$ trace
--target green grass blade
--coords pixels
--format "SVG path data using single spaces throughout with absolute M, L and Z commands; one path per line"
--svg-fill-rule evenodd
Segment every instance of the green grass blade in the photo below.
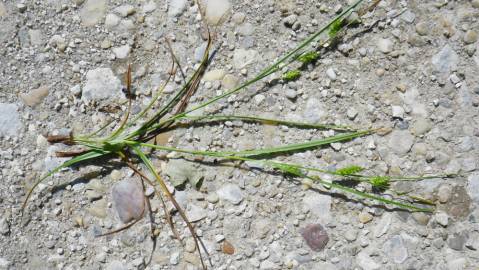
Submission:
M 267 125 L 282 125 L 292 127 L 311 129 L 330 129 L 340 131 L 354 131 L 354 129 L 346 126 L 333 125 L 327 124 L 315 124 L 300 122 L 281 120 L 268 118 L 249 116 L 227 115 L 215 115 L 195 116 L 191 116 L 187 115 L 182 118 L 187 119 L 194 121 L 200 121 L 205 120 L 213 122 L 220 121 L 237 121 L 237 120 L 245 122 L 255 122 Z

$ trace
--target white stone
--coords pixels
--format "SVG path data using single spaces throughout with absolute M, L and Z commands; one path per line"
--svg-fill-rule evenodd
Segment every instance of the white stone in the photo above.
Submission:
M 398 106 L 393 105 L 392 107 L 391 105 L 392 111 L 392 115 L 394 118 L 398 118 L 402 119 L 404 118 L 404 114 L 405 112 L 403 108 L 404 107 Z
M 309 192 L 303 199 L 303 208 L 309 210 L 321 224 L 326 224 L 330 222 L 332 217 L 331 216 L 331 196 L 326 194 L 322 194 L 317 192 Z
M 380 38 L 377 42 L 377 46 L 380 51 L 384 53 L 390 53 L 393 49 L 394 43 L 389 39 L 384 39 Z
M 392 220 L 392 215 L 389 213 L 384 213 L 381 219 L 375 227 L 373 231 L 373 233 L 374 237 L 378 238 L 385 234 L 388 230 L 391 224 Z
M 203 77 L 203 80 L 206 81 L 213 81 L 222 80 L 226 73 L 224 70 L 220 69 L 214 69 L 216 70 L 211 70 L 205 73 Z
M 431 61 L 436 71 L 437 71 L 448 76 L 451 71 L 456 69 L 459 61 L 459 57 L 457 53 L 448 45 L 445 45 L 438 53 L 433 56 Z
M 467 187 L 467 191 L 472 200 L 478 205 L 479 205 L 479 172 L 474 172 L 476 173 L 473 173 L 468 176 Z
M 128 58 L 129 54 L 131 50 L 131 47 L 128 45 L 124 45 L 122 46 L 113 48 L 112 50 L 116 57 L 116 58 L 120 59 L 124 59 Z
M 106 0 L 87 0 L 83 5 L 83 6 L 80 12 L 81 21 L 84 26 L 92 26 L 100 22 L 104 15 L 106 11 L 107 5 Z
M 439 212 L 435 215 L 435 219 L 437 223 L 445 227 L 448 225 L 448 219 L 449 219 L 448 215 L 444 212 Z
M 259 54 L 256 50 L 248 50 L 239 48 L 234 51 L 233 60 L 233 66 L 237 69 L 241 69 L 254 62 L 258 60 Z
M 86 77 L 86 83 L 83 88 L 82 95 L 82 101 L 89 102 L 95 100 L 103 100 L 117 98 L 121 96 L 121 82 L 113 73 L 111 69 L 107 68 L 99 68 L 92 70 L 88 71 Z
M 237 185 L 233 184 L 226 184 L 218 190 L 216 191 L 220 199 L 229 201 L 230 202 L 236 205 L 240 203 L 243 199 L 243 195 L 240 188 Z
M 18 134 L 22 125 L 19 114 L 17 110 L 17 105 L 13 104 L 4 103 L 0 103 L 0 136 L 18 136 Z
M 105 18 L 105 26 L 108 28 L 113 28 L 113 27 L 118 25 L 120 21 L 120 19 L 117 15 L 113 14 L 107 14 Z
M 326 75 L 333 81 L 335 81 L 337 77 L 337 76 L 333 68 L 328 68 L 326 71 Z
M 365 251 L 367 250 L 363 250 L 357 254 L 356 259 L 357 264 L 364 270 L 376 270 L 381 268 L 381 265 L 374 261 L 370 256 L 369 252 Z
M 220 24 L 227 19 L 227 14 L 230 10 L 231 9 L 231 5 L 229 0 L 207 0 L 205 9 L 205 15 L 207 22 L 213 25 L 216 25 Z
M 183 13 L 186 8 L 187 0 L 169 0 L 168 3 L 168 15 L 171 17 L 175 17 L 179 16 Z

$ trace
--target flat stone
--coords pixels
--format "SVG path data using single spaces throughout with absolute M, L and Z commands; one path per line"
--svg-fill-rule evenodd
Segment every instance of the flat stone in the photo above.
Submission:
M 401 236 L 400 235 L 396 235 L 391 237 L 388 241 L 384 243 L 383 248 L 384 253 L 391 259 L 394 263 L 399 264 L 403 263 L 408 257 L 408 251 Z
M 88 212 L 92 215 L 98 218 L 100 218 L 102 219 L 106 217 L 107 213 L 106 209 L 107 207 L 107 203 L 105 199 L 101 199 L 91 203 L 91 204 L 88 209 Z
M 129 54 L 131 50 L 131 47 L 128 45 L 124 45 L 122 46 L 113 48 L 112 50 L 115 55 L 116 58 L 120 59 L 124 59 L 128 58 Z
M 172 159 L 167 163 L 166 167 L 165 172 L 168 176 L 171 184 L 176 187 L 184 185 L 188 181 L 194 188 L 200 182 L 203 177 L 194 165 L 194 163 L 187 161 L 179 159 Z
M 41 30 L 37 29 L 29 29 L 28 32 L 30 40 L 30 44 L 34 46 L 40 46 L 44 44 L 45 42 L 43 34 Z
M 208 23 L 212 25 L 218 25 L 225 21 L 227 18 L 226 14 L 230 11 L 231 7 L 231 4 L 229 0 L 207 0 L 205 7 L 205 17 Z
M 106 12 L 107 4 L 106 0 L 86 0 L 86 1 L 83 5 L 82 9 L 80 11 L 80 15 L 81 21 L 84 26 L 93 26 L 101 21 Z
M 220 189 L 216 191 L 220 199 L 229 201 L 230 202 L 235 205 L 240 203 L 243 199 L 244 198 L 241 190 L 238 185 L 232 184 L 225 184 L 225 185 L 220 188 Z
M 395 130 L 390 134 L 390 138 L 388 144 L 388 145 L 394 153 L 395 153 L 400 156 L 403 156 L 407 154 L 410 150 L 414 142 L 414 136 L 413 136 L 406 130 Z
M 464 41 L 466 44 L 470 44 L 475 43 L 478 39 L 478 33 L 474 30 L 469 30 L 465 33 L 464 37 Z
M 371 257 L 369 252 L 365 250 L 361 250 L 356 256 L 356 262 L 362 269 L 367 270 L 374 270 L 381 269 L 382 265 L 378 263 L 372 258 Z
M 398 106 L 393 106 L 395 105 L 391 106 L 392 112 L 392 116 L 395 118 L 403 119 L 404 118 L 404 114 L 405 112 L 403 108 L 404 107 Z
M 326 224 L 330 222 L 332 218 L 331 215 L 331 196 L 326 194 L 322 194 L 317 192 L 308 192 L 308 194 L 303 197 L 303 209 L 309 210 L 321 223 Z
M 412 12 L 409 10 L 408 10 L 404 12 L 400 17 L 402 20 L 410 24 L 413 23 L 416 17 L 416 15 Z
M 323 118 L 326 114 L 326 113 L 323 108 L 323 106 L 319 99 L 315 98 L 316 97 L 311 97 L 306 101 L 306 105 L 304 110 L 303 115 L 306 121 L 310 123 L 319 123 Z
M 144 213 L 145 206 L 145 202 L 143 189 L 140 182 L 136 180 L 132 179 L 127 179 L 116 183 L 112 189 L 112 196 L 115 208 L 120 219 L 123 223 L 127 223 L 134 220 L 141 218 Z
M 19 95 L 22 100 L 27 106 L 32 107 L 33 107 L 41 103 L 46 96 L 48 96 L 49 92 L 49 91 L 48 87 L 44 86 L 42 86 L 38 88 L 30 91 L 29 93 L 25 94 L 21 94 Z
M 104 22 L 106 27 L 108 28 L 112 28 L 116 26 L 120 23 L 120 19 L 121 20 L 119 16 L 109 13 L 111 14 L 107 14 L 105 18 L 105 22 Z
M 442 226 L 445 227 L 448 225 L 449 217 L 446 212 L 438 212 L 437 214 L 436 212 L 435 218 L 436 222 Z
M 213 81 L 222 80 L 226 74 L 226 73 L 224 70 L 220 69 L 214 69 L 216 70 L 211 70 L 205 73 L 202 79 L 205 81 Z
M 479 205 L 479 174 L 478 172 L 474 172 L 469 175 L 467 181 L 467 192 L 470 197 L 478 207 Z
M 359 212 L 358 218 L 361 223 L 365 224 L 369 222 L 373 219 L 373 216 L 370 214 L 366 212 L 361 212 L 360 214 Z
M 86 75 L 86 83 L 83 88 L 82 95 L 82 100 L 86 102 L 97 101 L 119 98 L 122 94 L 121 89 L 121 82 L 114 74 L 111 69 L 107 68 L 98 68 L 93 70 L 89 70 Z
M 189 207 L 191 208 L 186 212 L 186 214 L 190 222 L 196 222 L 201 220 L 207 217 L 207 211 L 204 209 L 200 207 L 193 204 L 192 203 Z
M 380 220 L 377 224 L 373 230 L 373 233 L 374 237 L 378 238 L 385 234 L 388 231 L 392 221 L 392 215 L 389 213 L 384 213 Z
M 254 26 L 251 23 L 247 22 L 242 24 L 237 27 L 237 32 L 242 35 L 245 36 L 249 36 L 253 34 L 255 29 L 254 30 Z
M 385 39 L 379 38 L 377 42 L 377 46 L 380 51 L 386 54 L 391 52 L 393 50 L 394 44 L 390 39 Z
M 233 89 L 239 85 L 239 78 L 231 74 L 226 74 L 223 78 L 221 83 L 223 88 L 229 90 Z
M 451 71 L 456 69 L 459 61 L 459 57 L 455 51 L 448 45 L 445 45 L 441 50 L 432 57 L 431 62 L 436 71 L 437 71 L 448 76 Z
M 457 251 L 462 251 L 464 248 L 465 244 L 467 240 L 466 233 L 455 233 L 451 235 L 450 235 L 447 240 L 447 243 L 450 248 Z
M 419 136 L 425 134 L 431 130 L 432 129 L 432 125 L 431 121 L 421 117 L 419 117 L 413 121 L 411 128 L 412 133 L 417 136 Z
M 309 224 L 304 228 L 299 231 L 306 242 L 306 244 L 314 251 L 321 251 L 327 244 L 329 240 L 329 237 L 326 231 L 321 224 Z
M 169 0 L 168 3 L 168 16 L 173 17 L 177 17 L 181 15 L 184 11 L 186 8 L 187 0 Z
M 242 69 L 258 60 L 259 54 L 256 50 L 248 49 L 250 50 L 248 50 L 240 48 L 239 49 L 235 49 L 233 56 L 233 66 L 237 69 Z
M 22 122 L 20 120 L 20 116 L 17 110 L 17 105 L 13 104 L 4 103 L 0 103 L 0 136 L 18 136 L 20 130 L 22 126 Z

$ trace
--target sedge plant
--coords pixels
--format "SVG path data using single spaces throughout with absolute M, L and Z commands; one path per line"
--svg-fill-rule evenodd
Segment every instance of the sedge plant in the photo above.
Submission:
M 398 177 L 379 175 L 370 175 L 364 172 L 364 168 L 354 165 L 332 171 L 324 169 L 279 161 L 273 157 L 327 146 L 332 143 L 351 141 L 356 138 L 373 134 L 377 130 L 365 129 L 354 129 L 350 127 L 327 124 L 297 122 L 246 115 L 197 115 L 197 111 L 220 100 L 242 91 L 253 84 L 296 64 L 309 64 L 314 62 L 320 57 L 318 45 L 325 44 L 346 27 L 345 18 L 361 4 L 364 0 L 357 0 L 324 26 L 256 75 L 239 86 L 195 106 L 188 106 L 189 98 L 194 95 L 200 84 L 202 76 L 208 67 L 213 40 L 210 36 L 201 62 L 190 76 L 185 78 L 185 84 L 156 110 L 152 110 L 161 100 L 163 89 L 177 71 L 179 63 L 171 49 L 172 63 L 169 78 L 156 92 L 147 106 L 136 115 L 131 115 L 131 67 L 126 74 L 127 92 L 130 96 L 126 113 L 114 129 L 115 122 L 109 123 L 93 133 L 87 135 L 51 136 L 47 139 L 52 143 L 61 143 L 80 146 L 81 150 L 66 152 L 58 152 L 57 156 L 72 157 L 70 159 L 41 177 L 28 191 L 22 207 L 23 212 L 38 185 L 47 178 L 65 168 L 79 165 L 88 161 L 110 158 L 117 158 L 134 171 L 145 182 L 154 187 L 155 192 L 165 207 L 165 201 L 170 201 L 186 224 L 196 244 L 203 268 L 207 269 L 203 257 L 200 238 L 196 234 L 194 226 L 167 187 L 161 172 L 153 165 L 151 152 L 146 150 L 181 153 L 185 158 L 194 157 L 212 158 L 216 160 L 244 162 L 259 165 L 263 170 L 283 173 L 287 178 L 306 179 L 313 183 L 327 188 L 332 192 L 340 192 L 384 204 L 412 211 L 433 211 L 432 206 L 425 206 L 430 202 L 410 196 L 399 196 L 392 198 L 384 196 L 380 193 L 367 192 L 341 183 L 345 179 L 368 183 L 378 191 L 387 190 L 392 181 L 412 181 L 435 177 Z M 283 125 L 302 129 L 323 130 L 336 130 L 336 135 L 298 143 L 293 143 L 275 147 L 238 151 L 203 151 L 188 149 L 182 149 L 156 143 L 154 139 L 159 135 L 178 127 L 191 126 L 200 123 L 215 123 L 233 120 L 256 123 L 262 125 Z M 283 81 L 296 80 L 302 71 L 293 68 L 282 76 Z M 166 218 L 174 231 L 169 212 L 165 208 Z M 334 180 L 323 180 L 322 175 L 330 175 Z M 137 220 L 113 232 L 132 226 Z M 326 40 L 321 40 L 322 34 L 326 34 Z M 110 134 L 102 135 L 108 130 L 112 130 Z

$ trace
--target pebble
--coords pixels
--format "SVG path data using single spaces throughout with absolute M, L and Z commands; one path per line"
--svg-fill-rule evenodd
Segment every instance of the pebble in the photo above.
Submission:
M 288 99 L 294 100 L 295 98 L 296 100 L 297 94 L 296 90 L 289 88 L 287 90 L 286 88 L 285 95 Z
M 246 22 L 237 27 L 237 32 L 242 35 L 245 36 L 249 36 L 253 34 L 255 29 L 254 30 L 254 26 L 251 23 L 247 22 Z
M 114 74 L 111 69 L 107 68 L 98 68 L 93 70 L 89 70 L 86 75 L 86 83 L 83 88 L 82 95 L 82 100 L 88 103 L 94 100 L 97 101 L 117 98 L 121 96 L 121 82 Z
M 435 70 L 443 74 L 448 75 L 451 71 L 456 69 L 459 61 L 459 57 L 457 53 L 448 45 L 445 45 L 439 52 L 434 55 L 433 56 L 431 62 L 434 66 Z
M 81 21 L 84 26 L 93 26 L 100 22 L 105 14 L 107 6 L 107 4 L 106 0 L 86 0 L 86 1 L 83 5 L 82 9 L 80 11 L 80 15 Z
M 244 21 L 246 17 L 246 15 L 244 13 L 240 12 L 233 14 L 231 20 L 237 25 L 238 25 L 244 22 Z
M 383 267 L 375 261 L 374 260 L 370 255 L 368 251 L 364 250 L 361 250 L 356 256 L 356 262 L 362 269 L 366 270 L 375 270 L 380 269 Z
M 135 7 L 131 5 L 125 4 L 127 5 L 122 5 L 114 9 L 115 12 L 119 14 L 123 17 L 127 17 L 134 14 L 136 11 Z
M 221 84 L 224 89 L 230 90 L 236 88 L 239 84 L 239 78 L 231 74 L 226 74 L 223 78 Z
M 414 120 L 411 127 L 411 131 L 414 135 L 419 136 L 425 134 L 431 130 L 432 128 L 432 122 L 424 118 L 421 117 Z
M 345 239 L 350 242 L 352 242 L 356 240 L 357 236 L 357 231 L 352 229 L 348 229 L 350 230 L 347 230 L 344 234 Z
M 366 212 L 360 212 L 358 216 L 359 221 L 364 224 L 368 223 L 369 222 L 373 219 L 373 216 L 370 214 Z
M 129 54 L 130 54 L 131 48 L 129 45 L 124 45 L 122 46 L 113 48 L 112 50 L 115 55 L 116 58 L 119 59 L 124 59 L 128 58 Z
M 407 154 L 410 150 L 414 142 L 414 137 L 406 130 L 393 130 L 395 131 L 391 132 L 389 140 L 388 145 L 394 153 L 400 156 L 403 156 Z
M 306 121 L 310 123 L 317 123 L 321 122 L 321 121 L 326 114 L 326 113 L 323 108 L 322 102 L 318 99 L 314 97 L 310 97 L 306 102 L 306 105 L 304 110 L 303 115 Z
M 216 70 L 211 70 L 205 73 L 202 79 L 206 82 L 207 81 L 211 81 L 222 80 L 226 74 L 226 73 L 224 70 L 220 69 L 214 69 Z
M 418 34 L 422 36 L 426 36 L 429 33 L 430 29 L 430 24 L 429 24 L 425 22 L 420 22 L 416 24 L 415 29 Z
M 475 43 L 478 39 L 478 33 L 474 30 L 469 30 L 465 33 L 464 37 L 464 41 L 466 44 L 470 44 Z
M 403 263 L 408 257 L 408 251 L 401 236 L 399 235 L 393 235 L 388 241 L 384 243 L 383 248 L 384 253 L 391 259 L 394 263 L 399 264 Z
M 192 162 L 185 161 L 180 159 L 171 159 L 167 164 L 165 169 L 165 173 L 169 176 L 170 183 L 176 187 L 184 185 L 188 181 L 194 188 L 198 184 L 203 177 L 198 171 Z
M 455 233 L 451 235 L 450 234 L 447 240 L 447 243 L 450 248 L 457 251 L 462 251 L 464 248 L 467 238 L 465 233 Z
M 444 212 L 438 212 L 437 214 L 436 212 L 435 218 L 436 222 L 441 225 L 441 226 L 446 227 L 448 226 L 449 216 Z
M 392 114 L 393 118 L 397 118 L 402 119 L 404 118 L 404 114 L 405 112 L 403 108 L 404 107 L 398 106 L 391 105 L 393 106 L 391 106 L 392 110 Z
M 476 204 L 477 205 L 479 205 L 479 174 L 478 172 L 474 172 L 469 175 L 467 179 L 467 192 L 470 197 Z M 1 128 L 1 124 L 0 126 Z
M 283 21 L 284 25 L 291 28 L 296 22 L 297 20 L 297 15 L 291 14 L 293 15 L 290 15 L 283 19 Z
M 231 8 L 231 4 L 229 0 L 207 0 L 205 7 L 205 17 L 208 23 L 209 23 L 213 25 L 218 25 L 222 23 L 226 19 L 226 15 L 230 10 Z
M 374 226 L 373 233 L 374 237 L 378 238 L 385 234 L 388 231 L 392 221 L 392 215 L 389 213 L 385 213 L 381 218 L 375 227 Z
M 0 234 L 4 235 L 8 235 L 10 232 L 10 225 L 6 217 L 2 217 L 1 219 L 0 217 Z
M 386 54 L 391 52 L 393 49 L 394 43 L 389 39 L 384 39 L 380 38 L 377 42 L 377 46 L 380 51 Z
M 406 11 L 400 16 L 402 20 L 410 24 L 413 23 L 416 17 L 414 13 L 409 10 Z
M 127 179 L 116 183 L 112 189 L 112 197 L 114 204 L 115 208 L 120 219 L 123 223 L 127 223 L 140 218 L 144 212 L 145 206 L 145 202 L 143 190 L 141 183 L 133 179 Z
M 358 115 L 358 111 L 353 107 L 349 107 L 347 111 L 347 116 L 350 120 L 354 120 L 357 116 Z
M 187 2 L 189 1 L 185 0 L 169 0 L 168 3 L 168 16 L 173 17 L 177 17 L 179 16 L 185 11 Z
M 336 73 L 333 68 L 328 68 L 326 71 L 326 75 L 333 81 L 334 81 L 338 78 L 337 77 Z
M 194 240 L 190 238 L 189 237 L 186 241 L 185 247 L 185 251 L 188 252 L 193 253 L 196 249 L 196 245 Z
M 310 224 L 300 230 L 300 232 L 306 243 L 313 251 L 321 251 L 327 244 L 329 240 L 329 237 L 327 233 L 321 224 Z
M 207 217 L 207 211 L 204 209 L 196 205 L 192 204 L 189 205 L 189 209 L 186 213 L 186 217 L 187 216 L 190 222 L 196 222 L 201 220 Z
M 447 184 L 442 184 L 444 185 L 439 186 L 437 194 L 438 200 L 440 203 L 444 203 L 448 202 L 451 197 L 452 193 L 452 188 L 451 186 Z
M 108 28 L 112 28 L 118 25 L 119 24 L 121 19 L 117 15 L 113 14 L 107 14 L 104 22 L 106 27 Z
M 1 2 L 0 3 L 0 17 L 5 17 L 7 15 L 7 11 L 4 4 Z
M 326 224 L 330 222 L 332 218 L 331 213 L 331 202 L 332 204 L 331 196 L 327 194 L 323 194 L 316 192 L 308 192 L 308 194 L 303 197 L 303 209 L 308 210 L 318 219 L 320 223 Z
M 225 185 L 220 188 L 220 189 L 216 191 L 220 199 L 228 201 L 231 203 L 236 205 L 240 203 L 243 199 L 244 198 L 241 189 L 235 184 L 225 184 Z
M 21 94 L 19 95 L 22 100 L 27 106 L 32 107 L 33 107 L 41 103 L 46 96 L 48 96 L 49 92 L 49 88 L 45 86 L 42 86 L 38 88 L 31 91 L 27 94 Z
M 14 137 L 19 135 L 19 132 L 22 126 L 22 122 L 20 120 L 20 116 L 17 110 L 17 105 L 13 104 L 4 103 L 0 103 L 0 136 L 10 136 Z
M 170 259 L 169 260 L 170 264 L 175 265 L 177 265 L 179 262 L 180 257 L 180 253 L 179 252 L 175 252 L 170 255 Z
M 242 69 L 251 64 L 257 61 L 259 54 L 256 50 L 250 49 L 249 50 L 240 48 L 239 49 L 235 49 L 233 56 L 233 64 L 234 68 L 239 69 L 237 70 Z
M 413 212 L 412 215 L 413 219 L 419 224 L 424 226 L 427 225 L 430 219 L 430 215 L 424 214 L 426 213 L 418 212 Z

